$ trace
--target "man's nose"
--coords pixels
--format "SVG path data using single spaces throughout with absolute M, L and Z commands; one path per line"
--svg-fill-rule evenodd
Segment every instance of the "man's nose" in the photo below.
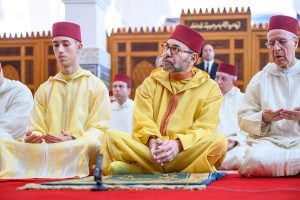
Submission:
M 63 52 L 63 45 L 60 44 L 58 47 L 58 51 L 61 52 Z
M 171 54 L 171 50 L 169 47 L 167 50 L 163 52 L 163 58 L 170 57 L 171 57 L 172 53 Z
M 279 42 L 277 41 L 275 41 L 274 46 L 273 48 L 277 50 L 280 49 L 281 46 Z

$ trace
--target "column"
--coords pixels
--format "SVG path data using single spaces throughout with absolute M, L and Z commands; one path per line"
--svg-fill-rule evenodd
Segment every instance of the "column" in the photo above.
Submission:
M 65 20 L 73 22 L 79 24 L 81 27 L 82 41 L 83 45 L 83 49 L 80 55 L 80 60 L 79 60 L 81 67 L 90 71 L 104 82 L 109 89 L 110 75 L 110 55 L 107 51 L 106 39 L 105 16 L 106 11 L 108 7 L 112 0 L 63 0 L 65 7 Z

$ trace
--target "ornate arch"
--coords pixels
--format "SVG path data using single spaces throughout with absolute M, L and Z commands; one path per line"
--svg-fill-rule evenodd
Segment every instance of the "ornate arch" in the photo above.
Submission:
M 136 93 L 135 92 L 135 89 L 140 85 L 143 83 L 144 79 L 150 75 L 152 71 L 155 67 L 149 60 L 142 59 L 144 60 L 139 61 L 133 68 L 132 73 L 132 80 L 133 82 L 132 91 L 133 89 L 132 94 Z
M 17 69 L 12 65 L 8 64 L 9 65 L 6 65 L 2 67 L 3 71 L 3 73 L 4 77 L 12 80 L 20 80 L 20 77 Z

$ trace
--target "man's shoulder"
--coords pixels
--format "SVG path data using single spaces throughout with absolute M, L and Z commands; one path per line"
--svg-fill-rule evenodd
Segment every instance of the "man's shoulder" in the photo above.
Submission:
M 105 85 L 103 81 L 99 78 L 97 77 L 89 71 L 87 70 L 81 69 L 81 73 L 77 75 L 78 76 L 73 79 L 75 80 L 82 81 L 86 80 L 85 81 L 89 82 L 95 87 L 105 87 Z M 50 76 L 47 81 L 41 84 L 42 87 L 51 87 L 54 83 L 58 81 L 59 82 L 65 82 L 63 79 L 62 81 L 61 74 L 59 73 L 54 76 Z
M 91 84 L 97 88 L 100 88 L 98 87 L 102 88 L 106 87 L 104 83 L 101 79 L 96 76 L 91 72 L 87 70 L 83 69 L 83 76 L 79 77 L 80 78 L 85 79 L 89 82 L 91 82 Z
M 230 92 L 228 93 L 233 94 L 231 95 L 238 97 L 236 98 L 241 98 L 245 95 L 244 94 L 238 87 L 233 86 Z
M 38 89 L 43 88 L 47 88 L 52 86 L 53 84 L 53 79 L 54 81 L 53 77 L 49 77 L 47 81 L 43 82 L 39 87 Z
M 27 86 L 21 82 L 16 80 L 13 80 L 5 79 L 6 83 L 7 81 L 7 86 L 9 90 L 14 91 L 17 93 L 24 93 L 24 92 L 32 94 L 31 93 L 31 92 Z
M 144 82 L 150 82 L 161 79 L 165 79 L 166 76 L 167 78 L 169 73 L 165 71 L 164 71 L 162 67 L 158 68 L 157 68 L 153 70 L 149 76 L 145 78 Z
M 264 82 L 267 77 L 268 76 L 272 73 L 269 72 L 269 68 L 272 68 L 272 65 L 268 64 L 269 65 L 266 65 L 263 69 L 259 71 L 255 74 L 254 75 L 251 79 L 249 83 L 250 84 L 258 83 L 260 82 Z
M 115 102 L 111 102 L 111 108 L 114 108 L 119 106 L 120 105 L 116 102 L 118 101 L 113 101 Z
M 126 102 L 126 104 L 127 102 L 129 106 L 133 106 L 134 102 L 133 100 L 128 98 Z
M 208 73 L 202 70 L 197 69 L 195 71 L 195 68 L 194 67 L 195 73 L 196 71 L 196 74 L 193 79 L 193 82 L 195 82 L 200 85 L 205 84 L 213 85 L 218 84 L 212 79 L 211 79 Z
M 150 76 L 153 76 L 154 74 L 154 76 L 162 73 L 165 72 L 162 67 L 158 67 L 160 68 L 156 68 L 152 70 Z
M 214 67 L 218 67 L 219 63 L 213 62 L 212 66 Z

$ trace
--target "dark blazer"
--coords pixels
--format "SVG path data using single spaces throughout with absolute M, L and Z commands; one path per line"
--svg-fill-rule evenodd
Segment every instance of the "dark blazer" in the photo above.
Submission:
M 216 74 L 218 67 L 218 63 L 216 63 L 214 62 L 212 66 L 211 70 L 209 74 L 211 79 L 215 80 Z M 199 65 L 195 65 L 195 67 L 196 67 L 204 71 L 205 71 L 204 68 L 204 62 L 200 63 Z

